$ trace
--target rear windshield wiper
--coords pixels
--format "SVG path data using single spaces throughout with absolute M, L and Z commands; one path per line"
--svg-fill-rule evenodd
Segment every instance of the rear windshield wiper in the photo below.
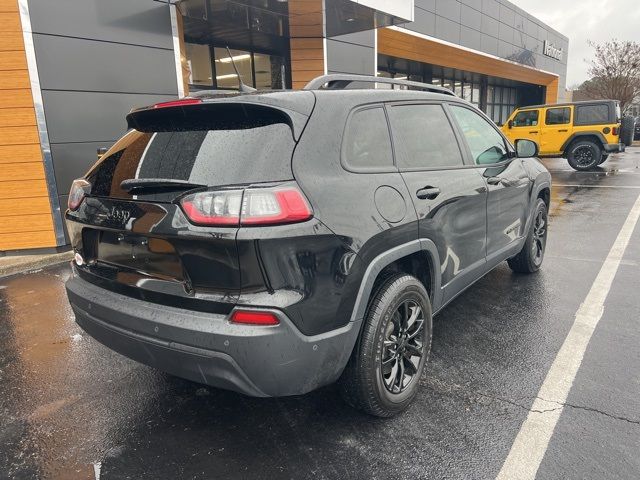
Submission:
M 193 183 L 188 181 L 168 178 L 145 178 L 141 179 L 128 179 L 121 182 L 120 187 L 127 192 L 131 192 L 135 190 L 188 190 L 198 188 L 206 187 L 206 185 Z

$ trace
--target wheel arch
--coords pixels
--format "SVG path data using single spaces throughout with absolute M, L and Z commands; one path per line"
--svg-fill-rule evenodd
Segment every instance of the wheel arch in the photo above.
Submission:
M 418 239 L 407 243 L 399 245 L 379 255 L 370 262 L 363 276 L 352 314 L 351 321 L 358 321 L 364 318 L 371 298 L 375 291 L 381 279 L 386 278 L 388 272 L 404 272 L 415 276 L 424 284 L 428 277 L 425 287 L 429 295 L 433 310 L 436 311 L 442 301 L 441 282 L 440 275 L 438 275 L 440 262 L 438 253 L 435 243 L 428 239 Z M 420 260 L 428 261 L 428 267 L 425 272 L 419 272 Z
M 565 141 L 561 148 L 561 150 L 566 157 L 567 153 L 567 150 L 574 142 L 582 140 L 586 140 L 590 139 L 594 140 L 603 148 L 607 143 L 606 139 L 601 132 L 597 131 L 584 131 L 574 133 Z

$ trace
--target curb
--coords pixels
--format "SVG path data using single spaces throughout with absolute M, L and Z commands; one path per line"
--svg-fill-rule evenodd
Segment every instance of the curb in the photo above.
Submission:
M 61 253 L 48 255 L 21 256 L 19 257 L 3 257 L 0 261 L 0 278 L 6 277 L 53 265 L 66 262 L 71 261 L 73 257 L 73 252 L 71 251 Z M 15 262 L 11 262 L 14 258 Z

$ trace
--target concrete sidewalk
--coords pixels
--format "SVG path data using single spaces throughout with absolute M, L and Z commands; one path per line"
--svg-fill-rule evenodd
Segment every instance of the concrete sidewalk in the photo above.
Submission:
M 70 261 L 73 257 L 73 251 L 61 252 L 63 253 L 45 254 L 20 255 L 0 257 L 0 277 L 2 277 L 40 268 L 59 263 Z

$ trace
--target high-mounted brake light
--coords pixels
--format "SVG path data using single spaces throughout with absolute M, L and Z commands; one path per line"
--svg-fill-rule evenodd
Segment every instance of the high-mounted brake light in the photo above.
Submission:
M 153 110 L 154 109 L 185 106 L 189 105 L 193 105 L 202 103 L 202 99 L 192 98 L 186 98 L 177 100 L 170 101 L 157 103 L 152 106 Z
M 83 179 L 77 179 L 73 181 L 68 198 L 68 206 L 69 210 L 73 211 L 77 210 L 82 202 L 86 195 L 90 192 L 91 186 L 89 182 Z
M 262 325 L 266 326 L 271 325 L 279 325 L 279 319 L 274 313 L 266 311 L 246 310 L 235 310 L 232 314 L 230 319 L 232 323 L 251 325 Z
M 312 218 L 313 213 L 307 201 L 299 189 L 292 186 L 269 188 L 251 188 L 244 190 L 228 190 L 199 192 L 185 196 L 181 201 L 182 208 L 189 219 L 195 224 L 212 226 L 265 225 L 277 225 L 301 222 Z

